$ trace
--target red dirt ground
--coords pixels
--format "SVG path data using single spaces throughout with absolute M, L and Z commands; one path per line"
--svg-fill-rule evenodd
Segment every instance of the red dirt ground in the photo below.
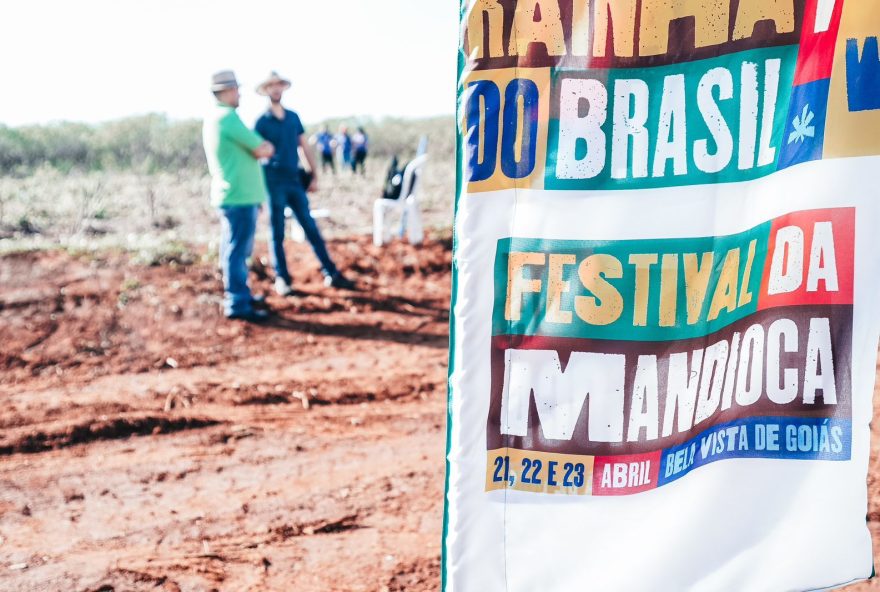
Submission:
M 301 296 L 284 300 L 269 293 L 268 302 L 279 314 L 271 325 L 259 327 L 223 320 L 219 311 L 220 277 L 210 264 L 171 259 L 160 267 L 136 266 L 124 255 L 77 257 L 62 253 L 31 253 L 0 258 L 0 482 L 0 590 L 117 592 L 135 590 L 411 591 L 438 590 L 442 509 L 450 250 L 449 241 L 434 241 L 418 250 L 399 243 L 380 251 L 361 239 L 331 244 L 336 259 L 364 289 L 355 293 L 324 289 L 310 251 L 298 245 L 290 255 Z M 880 532 L 880 470 L 877 437 L 871 465 L 869 517 L 876 541 Z M 270 293 L 270 280 L 261 270 L 251 277 L 258 291 Z M 846 589 L 851 592 L 880 588 L 870 583 Z
M 380 252 L 362 240 L 331 245 L 338 262 L 364 288 L 357 293 L 324 289 L 311 252 L 299 245 L 290 256 L 301 296 L 284 300 L 272 294 L 267 298 L 279 317 L 265 328 L 223 320 L 219 309 L 220 279 L 211 264 L 170 262 L 162 267 L 137 267 L 121 254 L 77 259 L 63 253 L 24 254 L 0 258 L 0 517 L 0 590 L 114 591 L 133 590 L 435 590 L 438 585 L 444 468 L 445 392 L 451 255 L 449 242 L 436 241 L 418 250 L 398 243 Z M 263 273 L 252 276 L 258 291 L 269 292 L 270 283 Z

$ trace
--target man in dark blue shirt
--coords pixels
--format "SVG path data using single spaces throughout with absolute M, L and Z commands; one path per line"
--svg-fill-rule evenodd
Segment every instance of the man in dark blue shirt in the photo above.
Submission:
M 257 93 L 270 98 L 270 107 L 256 122 L 256 131 L 275 147 L 275 154 L 264 163 L 264 174 L 270 198 L 270 222 L 271 228 L 270 251 L 276 275 L 275 289 L 278 294 L 285 296 L 292 293 L 291 279 L 287 266 L 283 243 L 285 231 L 285 208 L 290 206 L 320 262 L 325 279 L 325 285 L 345 289 L 354 289 L 354 284 L 339 272 L 329 255 L 326 245 L 312 216 L 306 191 L 314 191 L 317 187 L 317 167 L 313 155 L 304 135 L 304 129 L 299 117 L 296 113 L 283 107 L 281 103 L 282 94 L 292 84 L 273 71 L 269 78 L 257 88 Z M 299 170 L 299 148 L 302 148 L 311 169 L 312 179 L 308 188 L 303 187 Z

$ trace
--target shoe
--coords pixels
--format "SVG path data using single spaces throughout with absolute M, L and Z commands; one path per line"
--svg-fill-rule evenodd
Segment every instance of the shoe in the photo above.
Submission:
M 325 286 L 346 290 L 356 290 L 356 284 L 352 281 L 344 276 L 340 272 L 332 276 L 326 276 L 324 282 Z
M 265 310 L 252 310 L 242 313 L 235 313 L 226 316 L 227 319 L 232 320 L 240 320 L 252 323 L 262 323 L 267 321 L 270 317 L 270 313 Z
M 276 293 L 280 296 L 285 297 L 290 296 L 293 292 L 291 285 L 281 277 L 275 279 L 274 285 L 274 289 Z

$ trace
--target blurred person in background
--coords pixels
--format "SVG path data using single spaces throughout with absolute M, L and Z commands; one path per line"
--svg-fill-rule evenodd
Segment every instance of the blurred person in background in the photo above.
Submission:
M 337 159 L 340 163 L 343 169 L 350 167 L 352 162 L 352 142 L 346 125 L 340 125 L 339 130 L 335 138 L 337 149 Z
M 321 165 L 322 175 L 329 168 L 335 175 L 336 171 L 334 154 L 335 144 L 335 140 L 329 130 L 329 126 L 324 125 L 319 133 L 314 136 L 313 141 L 317 148 L 321 158 Z
M 270 102 L 268 109 L 256 122 L 256 133 L 270 141 L 276 150 L 263 165 L 270 206 L 270 252 L 275 271 L 275 291 L 283 297 L 293 293 L 283 242 L 285 233 L 285 208 L 290 206 L 320 262 L 326 286 L 352 290 L 356 285 L 341 274 L 330 257 L 324 240 L 311 213 L 307 192 L 317 190 L 318 169 L 311 149 L 304 135 L 304 128 L 298 115 L 281 104 L 282 95 L 291 85 L 290 81 L 273 71 L 267 79 L 257 87 L 257 93 L 268 97 Z M 309 187 L 303 187 L 299 171 L 299 152 L 301 148 L 312 174 Z
M 274 150 L 271 144 L 245 126 L 236 111 L 240 100 L 239 85 L 233 72 L 226 70 L 213 75 L 211 89 L 217 102 L 203 122 L 203 142 L 211 179 L 211 202 L 221 213 L 221 236 L 220 255 L 224 286 L 224 312 L 227 318 L 258 322 L 266 320 L 270 314 L 265 310 L 253 308 L 256 301 L 249 288 L 247 260 L 252 254 L 257 219 L 260 205 L 267 200 L 267 191 L 258 159 L 272 157 Z
M 365 175 L 365 163 L 368 153 L 368 137 L 363 127 L 358 127 L 356 132 L 352 137 L 353 160 L 352 161 L 352 171 L 356 173 L 359 168 L 362 175 Z

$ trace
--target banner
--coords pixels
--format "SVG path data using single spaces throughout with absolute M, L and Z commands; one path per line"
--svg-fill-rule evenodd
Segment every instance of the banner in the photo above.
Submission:
M 880 314 L 876 304 L 880 295 L 880 4 L 861 0 L 462 0 L 459 86 L 459 183 L 456 204 L 443 579 L 444 591 L 802 591 L 834 588 L 873 575 L 866 483 Z

